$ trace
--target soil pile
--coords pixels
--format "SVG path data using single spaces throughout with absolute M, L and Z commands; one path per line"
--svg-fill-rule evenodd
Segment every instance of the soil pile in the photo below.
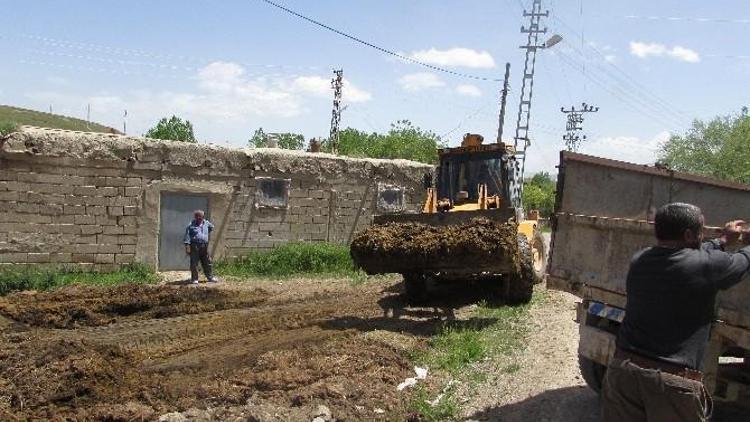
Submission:
M 255 306 L 265 301 L 269 295 L 266 291 L 259 289 L 235 292 L 212 288 L 189 288 L 174 286 L 155 286 L 132 284 L 111 287 L 79 286 L 69 286 L 50 292 L 20 292 L 0 298 L 0 314 L 21 323 L 38 327 L 71 329 L 80 326 L 100 326 L 120 321 L 171 317 L 175 316 Z
M 496 271 L 501 272 L 518 267 L 518 257 L 517 228 L 515 224 L 500 224 L 485 218 L 475 218 L 463 224 L 440 226 L 434 226 L 417 223 L 392 223 L 372 226 L 359 233 L 354 239 L 351 246 L 351 253 L 354 261 L 368 273 L 406 272 L 423 270 L 460 269 L 470 268 L 477 271 Z

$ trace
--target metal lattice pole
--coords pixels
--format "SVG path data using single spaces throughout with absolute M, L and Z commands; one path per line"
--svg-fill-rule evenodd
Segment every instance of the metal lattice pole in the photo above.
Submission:
M 527 43 L 519 48 L 525 49 L 525 59 L 515 136 L 514 141 L 515 153 L 510 174 L 511 202 L 515 208 L 520 208 L 523 189 L 523 179 L 525 167 L 526 151 L 530 144 L 529 135 L 529 127 L 531 111 L 531 103 L 533 92 L 533 81 L 537 50 L 546 46 L 539 43 L 539 35 L 547 32 L 547 28 L 540 28 L 541 18 L 549 15 L 549 11 L 541 12 L 541 0 L 534 0 L 531 11 L 524 11 L 523 17 L 529 17 L 528 27 L 521 26 L 521 33 L 528 34 Z
M 577 152 L 581 143 L 587 140 L 586 135 L 581 135 L 579 134 L 583 129 L 582 125 L 584 120 L 584 113 L 594 113 L 599 111 L 599 107 L 591 106 L 584 102 L 582 105 L 581 109 L 577 109 L 573 106 L 567 110 L 563 107 L 561 107 L 561 112 L 566 114 L 566 133 L 563 137 L 566 147 L 568 151 Z
M 331 152 L 335 154 L 338 150 L 339 136 L 339 126 L 341 119 L 341 105 L 343 81 L 343 69 L 333 70 L 334 76 L 331 82 L 332 89 L 334 90 L 334 96 L 332 113 L 329 140 L 331 147 Z

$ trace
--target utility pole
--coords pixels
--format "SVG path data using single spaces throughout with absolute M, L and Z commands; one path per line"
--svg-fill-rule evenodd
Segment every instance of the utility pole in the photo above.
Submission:
M 123 121 L 123 134 L 127 134 L 127 117 L 128 113 L 126 109 L 124 110 Z
M 499 119 L 499 123 L 497 139 L 498 144 L 503 142 L 502 140 L 506 108 L 507 96 L 509 89 L 510 63 L 506 63 L 504 81 L 503 88 L 501 92 L 501 103 Z
M 334 95 L 329 141 L 331 145 L 331 152 L 336 155 L 339 141 L 339 126 L 341 118 L 341 111 L 342 113 L 341 105 L 343 81 L 343 69 L 333 71 L 334 76 L 331 82 L 332 89 L 334 90 Z
M 541 18 L 549 16 L 549 11 L 542 12 L 541 0 L 533 0 L 531 12 L 524 10 L 523 16 L 529 18 L 528 27 L 521 26 L 521 34 L 528 34 L 526 45 L 519 48 L 525 49 L 525 59 L 515 136 L 514 141 L 515 155 L 510 163 L 511 167 L 509 175 L 511 202 L 514 207 L 520 208 L 523 189 L 523 180 L 525 167 L 526 151 L 530 144 L 529 133 L 529 128 L 536 56 L 537 50 L 545 48 L 545 44 L 539 44 L 539 35 L 547 33 L 547 28 L 540 28 Z
M 567 116 L 566 121 L 566 133 L 563 137 L 566 147 L 568 151 L 577 152 L 581 142 L 585 142 L 587 138 L 585 134 L 583 135 L 579 134 L 583 131 L 582 123 L 583 124 L 585 113 L 594 113 L 599 111 L 599 107 L 592 106 L 584 102 L 583 101 L 581 108 L 577 109 L 573 106 L 567 110 L 563 107 L 561 107 L 561 112 Z

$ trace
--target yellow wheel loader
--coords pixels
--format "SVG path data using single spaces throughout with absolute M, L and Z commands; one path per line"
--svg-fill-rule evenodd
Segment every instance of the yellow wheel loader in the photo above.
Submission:
M 483 144 L 483 136 L 474 134 L 465 134 L 460 147 L 440 149 L 434 187 L 430 176 L 425 178 L 426 198 L 421 213 L 380 215 L 375 217 L 373 226 L 359 233 L 352 242 L 352 256 L 356 264 L 369 274 L 398 273 L 403 275 L 406 295 L 411 302 L 423 302 L 427 297 L 426 287 L 429 281 L 464 281 L 485 280 L 509 303 L 524 303 L 530 301 L 534 283 L 541 282 L 546 263 L 545 241 L 539 230 L 538 212 L 531 212 L 526 216 L 511 204 L 509 175 L 514 169 L 514 148 L 503 143 Z

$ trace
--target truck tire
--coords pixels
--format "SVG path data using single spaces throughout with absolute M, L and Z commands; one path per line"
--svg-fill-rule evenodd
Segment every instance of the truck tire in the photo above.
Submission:
M 408 304 L 421 304 L 427 302 L 427 282 L 424 274 L 418 273 L 403 273 L 404 285 L 404 291 Z
M 601 394 L 604 377 L 606 373 L 607 367 L 596 362 L 586 357 L 580 355 L 578 356 L 580 372 L 587 385 L 598 394 Z
M 506 300 L 510 305 L 515 305 L 527 303 L 531 300 L 533 292 L 533 286 L 540 281 L 539 276 L 535 270 L 533 257 L 529 243 L 525 235 L 519 234 L 518 239 L 520 262 L 520 272 L 516 274 L 512 274 L 508 279 L 509 283 Z

